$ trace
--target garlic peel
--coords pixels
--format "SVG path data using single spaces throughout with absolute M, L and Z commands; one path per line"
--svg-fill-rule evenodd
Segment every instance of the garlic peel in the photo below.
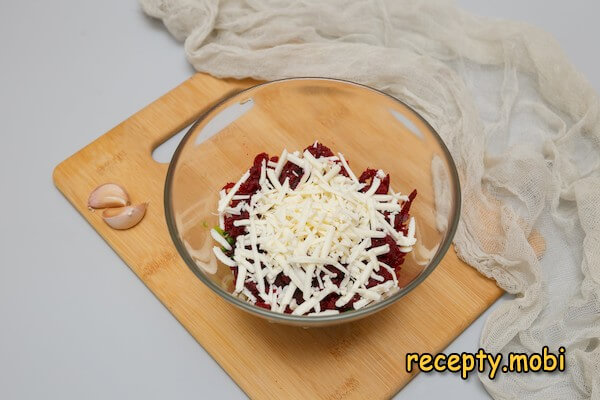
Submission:
M 91 208 L 96 209 L 127 206 L 129 203 L 129 197 L 126 191 L 119 185 L 112 183 L 107 183 L 96 188 L 90 195 L 88 201 L 88 206 Z
M 113 208 L 104 210 L 102 217 L 107 224 L 114 229 L 123 230 L 131 228 L 138 224 L 143 218 L 146 212 L 147 203 L 144 203 L 136 205 L 131 205 L 117 208 Z

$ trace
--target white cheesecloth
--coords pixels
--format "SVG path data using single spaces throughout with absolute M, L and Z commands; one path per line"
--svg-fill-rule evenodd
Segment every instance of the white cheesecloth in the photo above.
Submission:
M 362 83 L 387 92 L 413 107 L 438 131 L 449 148 L 460 172 L 463 196 L 462 217 L 454 242 L 460 257 L 515 297 L 501 304 L 489 317 L 482 332 L 481 346 L 489 352 L 539 352 L 545 344 L 555 353 L 560 345 L 566 347 L 567 369 L 564 373 L 499 374 L 495 380 L 479 375 L 488 392 L 496 399 L 564 399 L 600 398 L 600 112 L 597 94 L 568 60 L 555 41 L 545 32 L 525 24 L 473 16 L 445 1 L 351 0 L 140 0 L 145 13 L 160 19 L 177 39 L 185 42 L 186 55 L 196 69 L 218 77 L 253 78 L 265 80 L 299 76 L 315 76 L 341 78 Z

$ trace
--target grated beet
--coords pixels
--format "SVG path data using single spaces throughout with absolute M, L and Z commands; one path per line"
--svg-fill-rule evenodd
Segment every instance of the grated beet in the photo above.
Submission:
M 257 298 L 257 300 L 254 305 L 268 310 L 272 310 L 271 309 L 270 305 L 266 303 L 259 298 Z
M 252 195 L 256 193 L 260 187 L 259 181 L 260 177 L 260 173 L 263 160 L 268 161 L 268 155 L 265 153 L 259 153 L 255 158 L 252 166 L 249 171 L 249 176 L 245 182 L 241 185 L 237 193 L 241 195 Z
M 302 304 L 304 301 L 303 295 L 301 290 L 300 289 L 296 289 L 294 293 L 293 297 L 298 305 Z
M 302 168 L 297 165 L 293 163 L 288 161 L 284 166 L 279 177 L 279 181 L 282 185 L 284 183 L 286 178 L 288 178 L 290 187 L 292 190 L 296 188 L 299 183 L 302 176 L 304 172 Z
M 330 148 L 320 143 L 317 143 L 315 147 L 314 144 L 309 146 L 304 149 L 304 151 L 309 151 L 315 158 L 324 157 L 330 157 L 334 155 Z
M 409 212 L 410 212 L 410 208 L 413 202 L 417 195 L 417 191 L 415 188 L 410 194 L 407 201 L 404 204 L 400 212 L 396 217 L 395 224 L 394 228 L 399 231 L 406 235 L 408 228 L 406 224 L 410 217 Z
M 388 253 L 378 256 L 378 260 L 397 270 L 404 261 L 405 253 L 402 253 L 399 248 L 394 239 L 388 234 L 385 238 L 375 238 L 371 240 L 372 244 L 371 248 L 385 245 L 389 245 L 390 249 Z M 380 268 L 380 272 L 381 270 L 384 268 Z M 392 278 L 390 274 L 390 279 Z
M 368 168 L 359 176 L 359 183 L 364 183 L 367 185 L 360 191 L 364 193 L 368 191 L 372 184 L 375 177 L 377 173 L 377 170 Z M 388 173 L 381 181 L 379 186 L 375 193 L 376 194 L 387 194 L 389 190 L 390 181 L 390 177 Z
M 233 223 L 234 221 L 239 220 L 248 219 L 250 214 L 246 211 L 242 211 L 240 215 L 231 215 L 225 216 L 224 221 L 224 231 L 231 237 L 235 239 L 237 236 L 242 235 L 246 233 L 246 227 L 242 226 L 236 227 Z
M 282 272 L 278 274 L 274 282 L 274 285 L 280 287 L 284 287 L 288 285 L 291 281 L 290 277 L 289 277 Z
M 385 282 L 393 279 L 393 278 L 390 272 L 386 269 L 382 267 L 381 266 L 377 274 L 383 277 L 384 281 L 380 282 L 372 278 L 371 277 L 365 286 L 368 288 L 381 284 Z
M 337 308 L 335 304 L 336 302 L 340 297 L 341 296 L 335 293 L 331 293 L 325 297 L 320 303 L 321 310 L 336 310 Z
M 336 163 L 336 164 L 340 164 L 341 170 L 340 169 L 340 174 L 346 177 L 350 177 L 348 172 L 344 166 L 342 165 L 341 161 L 337 160 Z M 349 162 L 347 159 L 346 161 L 348 164 L 349 166 Z

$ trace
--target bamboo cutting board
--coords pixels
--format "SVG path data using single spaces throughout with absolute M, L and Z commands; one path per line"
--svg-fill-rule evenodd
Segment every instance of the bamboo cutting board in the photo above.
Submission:
M 53 176 L 56 186 L 178 320 L 251 398 L 336 399 L 390 398 L 415 375 L 406 373 L 404 359 L 407 352 L 440 352 L 503 293 L 495 284 L 458 259 L 452 248 L 437 268 L 422 284 L 395 304 L 371 317 L 341 326 L 308 330 L 272 324 L 237 309 L 220 298 L 198 280 L 180 258 L 169 236 L 163 209 L 163 192 L 167 166 L 156 162 L 150 157 L 153 149 L 199 117 L 204 110 L 225 95 L 257 83 L 252 81 L 221 80 L 202 74 L 196 75 L 114 128 L 57 166 Z M 86 206 L 89 193 L 98 185 L 107 182 L 117 182 L 127 188 L 134 202 L 150 201 L 146 218 L 136 227 L 127 231 L 112 231 L 102 220 L 99 212 L 90 212 Z

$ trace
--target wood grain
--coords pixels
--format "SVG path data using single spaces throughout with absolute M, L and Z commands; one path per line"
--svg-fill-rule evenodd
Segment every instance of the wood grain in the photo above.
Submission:
M 272 324 L 243 312 L 225 302 L 199 281 L 182 261 L 170 239 L 165 221 L 162 198 L 167 167 L 152 160 L 151 153 L 156 146 L 193 121 L 208 107 L 224 95 L 256 83 L 251 81 L 219 80 L 203 74 L 196 75 L 137 113 L 57 166 L 53 175 L 56 186 L 198 342 L 203 346 L 251 398 L 339 399 L 390 398 L 414 376 L 405 372 L 405 352 L 440 352 L 503 293 L 496 285 L 459 260 L 452 248 L 440 265 L 422 284 L 395 304 L 371 317 L 340 326 L 315 329 L 303 329 Z M 92 189 L 105 182 L 118 182 L 128 189 L 133 202 L 150 201 L 147 217 L 136 227 L 127 231 L 112 231 L 102 220 L 99 212 L 90 212 L 86 207 L 87 198 Z

